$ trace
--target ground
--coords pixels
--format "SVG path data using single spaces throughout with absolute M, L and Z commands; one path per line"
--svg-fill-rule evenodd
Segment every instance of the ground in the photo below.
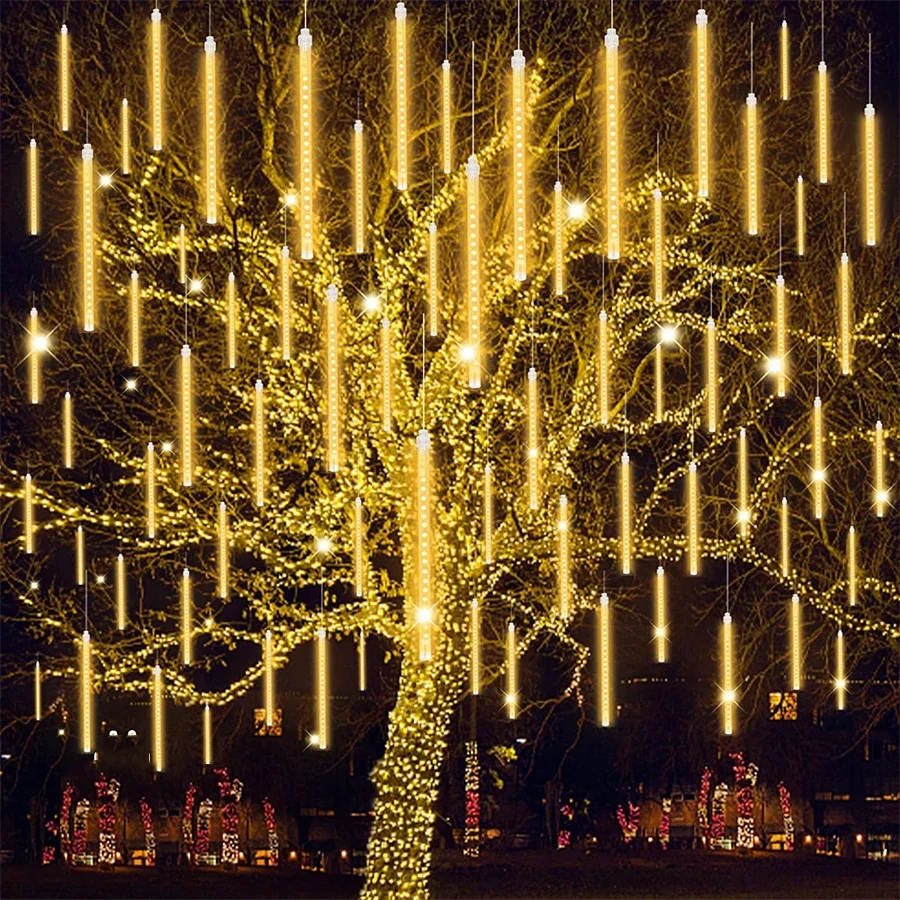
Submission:
M 585 855 L 576 851 L 522 853 L 488 855 L 478 864 L 461 865 L 460 860 L 440 859 L 431 885 L 435 898 L 630 898 L 766 898 L 770 900 L 878 900 L 897 897 L 898 865 L 801 855 L 759 854 L 748 860 L 729 854 L 676 852 L 639 857 L 610 854 Z M 33 898 L 73 898 L 172 900 L 191 897 L 200 900 L 268 900 L 274 898 L 354 898 L 361 887 L 361 878 L 303 872 L 242 869 L 236 872 L 177 868 L 152 870 L 127 869 L 105 872 L 48 867 L 4 866 L 0 871 L 0 893 L 5 900 Z

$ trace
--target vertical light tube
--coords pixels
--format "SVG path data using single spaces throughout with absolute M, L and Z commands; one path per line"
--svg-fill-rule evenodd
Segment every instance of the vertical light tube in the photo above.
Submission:
M 32 308 L 29 315 L 28 324 L 29 339 L 28 344 L 28 376 L 29 400 L 31 404 L 38 404 L 41 399 L 41 356 L 43 352 L 43 338 L 40 334 L 37 308 Z
M 219 501 L 217 517 L 217 541 L 218 545 L 217 564 L 217 594 L 220 599 L 227 599 L 229 595 L 230 561 L 230 545 L 229 522 L 227 507 L 224 501 Z
M 493 499 L 493 471 L 489 462 L 484 468 L 483 505 L 483 525 L 484 559 L 485 565 L 492 565 L 494 556 L 493 549 L 494 516 Z
M 733 637 L 733 624 L 731 614 L 726 612 L 723 617 L 722 637 L 721 684 L 721 701 L 723 712 L 722 722 L 724 735 L 730 735 L 734 734 L 736 697 L 734 680 Z
M 532 366 L 528 369 L 527 382 L 527 408 L 526 431 L 527 457 L 527 485 L 529 508 L 534 511 L 538 509 L 540 502 L 540 434 L 538 389 L 536 369 Z
M 783 496 L 781 501 L 780 514 L 780 562 L 781 574 L 784 579 L 790 578 L 791 570 L 790 541 L 790 512 L 787 497 Z
M 83 586 L 86 580 L 86 560 L 84 534 L 83 528 L 80 524 L 76 529 L 75 538 L 75 555 L 76 585 Z
M 662 341 L 656 344 L 654 352 L 654 421 L 658 424 L 662 422 L 664 417 L 664 353 Z
M 24 547 L 26 555 L 35 553 L 34 527 L 34 483 L 30 474 L 26 474 L 24 479 L 23 494 L 23 531 Z
M 164 85 L 161 13 L 156 7 L 151 14 L 150 41 L 150 122 L 152 151 L 162 151 L 163 139 L 163 101 Z
M 751 516 L 749 501 L 749 453 L 746 429 L 742 427 L 739 432 L 738 443 L 738 510 L 737 515 L 740 537 L 746 539 L 749 535 Z
M 339 316 L 338 295 L 338 288 L 332 284 L 326 289 L 326 450 L 328 471 L 335 472 L 339 471 L 341 456 L 340 376 Z
M 526 127 L 525 104 L 525 57 L 521 49 L 516 49 L 511 59 L 512 79 L 512 128 L 513 238 L 514 278 L 518 281 L 524 281 L 527 277 L 526 253 L 527 247 L 526 172 Z
M 263 384 L 261 380 L 256 379 L 254 393 L 254 408 L 253 425 L 254 443 L 253 447 L 254 465 L 254 501 L 257 508 L 265 505 L 266 476 L 266 437 L 265 402 Z
M 433 647 L 434 590 L 433 581 L 433 541 L 431 517 L 432 505 L 432 449 L 431 438 L 427 430 L 421 429 L 416 438 L 415 490 L 415 526 L 416 532 L 418 601 L 417 608 L 418 650 L 420 662 L 432 659 Z
M 42 718 L 42 695 L 41 672 L 40 661 L 36 659 L 34 671 L 34 694 L 35 720 L 39 722 Z
M 566 246 L 564 229 L 565 221 L 563 207 L 562 186 L 561 182 L 557 180 L 554 185 L 553 204 L 553 219 L 554 241 L 553 247 L 554 275 L 554 292 L 557 297 L 565 293 L 565 258 Z
M 439 297 L 437 229 L 436 223 L 431 222 L 428 227 L 428 256 L 427 260 L 428 272 L 428 321 L 429 335 L 433 337 L 437 336 L 439 332 Z
M 605 426 L 609 424 L 610 398 L 610 364 L 608 318 L 605 308 L 599 315 L 598 352 L 598 383 L 597 387 L 598 399 L 598 411 L 600 423 Z
M 216 56 L 216 40 L 209 34 L 204 43 L 204 112 L 206 216 L 208 224 L 217 224 L 218 192 L 217 99 Z
M 817 163 L 818 179 L 820 184 L 828 183 L 829 177 L 829 118 L 828 77 L 826 64 L 823 59 L 818 65 L 816 95 L 816 129 Z
M 187 257 L 186 230 L 184 224 L 179 225 L 178 242 L 178 254 L 179 282 L 183 285 L 187 283 Z
M 141 294 L 138 273 L 133 270 L 130 277 L 129 296 L 129 339 L 130 363 L 132 367 L 139 367 L 141 363 L 142 338 L 141 331 Z
M 209 704 L 205 703 L 203 713 L 203 762 L 204 766 L 211 766 L 213 761 L 212 713 Z
M 468 347 L 471 354 L 469 377 L 469 387 L 476 389 L 481 387 L 481 356 L 482 322 L 480 223 L 480 167 L 474 152 L 469 158 L 466 166 L 467 190 L 466 239 L 467 243 Z
M 229 369 L 235 369 L 237 362 L 237 338 L 238 320 L 236 282 L 234 272 L 229 272 L 226 290 L 226 349 L 227 365 Z
M 391 327 L 389 319 L 383 317 L 380 335 L 380 351 L 382 398 L 382 427 L 385 432 L 391 432 L 393 424 L 392 346 Z
M 632 484 L 629 454 L 625 450 L 621 457 L 620 482 L 620 561 L 622 574 L 631 574 L 632 568 L 633 545 L 632 536 Z
M 454 140 L 452 116 L 452 100 L 451 67 L 449 60 L 445 58 L 442 64 L 441 87 L 442 157 L 444 174 L 449 174 L 453 167 L 453 144 Z
M 479 696 L 481 686 L 481 616 L 479 604 L 477 599 L 472 599 L 470 607 L 470 622 L 469 639 L 470 661 L 470 691 L 473 696 Z
M 187 666 L 192 664 L 193 650 L 193 603 L 191 578 L 189 569 L 184 567 L 182 573 L 180 597 L 181 639 L 182 663 Z
M 660 565 L 656 570 L 655 591 L 655 620 L 654 637 L 656 644 L 656 658 L 658 663 L 665 663 L 667 659 L 668 628 L 667 623 L 667 589 L 664 568 Z
M 165 766 L 165 753 L 163 723 L 164 710 L 163 705 L 163 679 L 161 667 L 157 664 L 153 670 L 151 689 L 152 723 L 152 754 L 154 771 L 158 773 L 163 771 Z
M 791 689 L 795 691 L 801 690 L 803 681 L 802 664 L 802 611 L 798 594 L 794 593 L 791 598 L 790 609 L 790 675 Z
M 847 586 L 847 597 L 848 605 L 852 607 L 857 605 L 857 569 L 858 547 L 858 536 L 854 526 L 851 525 L 848 532 L 846 546 Z
M 265 633 L 263 654 L 264 676 L 263 693 L 265 720 L 266 729 L 272 729 L 274 724 L 275 712 L 274 658 L 272 629 L 267 629 Z
M 366 636 L 364 631 L 360 628 L 358 646 L 358 686 L 360 691 L 364 693 L 367 689 L 366 654 Z
M 864 109 L 863 133 L 864 142 L 863 161 L 863 184 L 864 196 L 863 200 L 864 220 L 863 230 L 866 244 L 873 247 L 876 243 L 877 237 L 877 201 L 876 178 L 876 123 L 874 106 L 869 102 Z
M 292 293 L 291 286 L 290 253 L 289 249 L 285 244 L 281 251 L 281 263 L 280 267 L 281 283 L 280 299 L 281 303 L 280 327 L 281 333 L 281 354 L 283 360 L 290 360 L 292 351 Z
M 395 97 L 397 188 L 404 192 L 408 186 L 409 150 L 408 145 L 409 137 L 408 82 L 409 78 L 408 65 L 407 11 L 402 0 L 395 6 Z
M 303 27 L 298 36 L 299 60 L 299 142 L 300 231 L 301 259 L 312 259 L 314 254 L 314 193 L 315 189 L 313 165 L 313 105 L 312 82 L 312 37 L 310 29 Z M 360 128 L 360 142 L 362 137 Z
M 353 544 L 355 596 L 363 599 L 366 595 L 366 580 L 365 532 L 364 511 L 362 498 L 356 497 L 353 510 Z
M 782 20 L 779 39 L 780 75 L 780 100 L 785 101 L 790 100 L 790 56 L 789 29 L 786 20 Z
M 182 486 L 189 487 L 193 484 L 194 464 L 194 454 L 193 449 L 194 437 L 191 351 L 189 345 L 185 343 L 181 351 L 180 395 L 181 429 L 181 462 Z
M 805 255 L 806 243 L 806 219 L 805 186 L 802 175 L 798 175 L 796 184 L 795 207 L 796 229 L 796 249 L 797 255 L 801 257 Z
M 59 103 L 60 125 L 62 131 L 67 132 L 70 128 L 71 88 L 70 57 L 70 42 L 67 25 L 63 24 L 60 31 L 59 50 Z
M 621 174 L 619 104 L 619 72 L 618 53 L 619 39 L 615 29 L 611 27 L 607 30 L 604 41 L 605 45 L 606 125 L 606 190 L 607 212 L 607 256 L 611 261 L 620 257 L 620 206 Z
M 92 660 L 91 641 L 89 631 L 85 630 L 82 635 L 81 647 L 80 674 L 82 753 L 89 754 L 93 749 L 93 740 L 92 679 L 91 666 Z
M 330 742 L 329 730 L 328 657 L 327 634 L 325 628 L 321 627 L 317 631 L 316 673 L 317 691 L 316 697 L 317 713 L 317 730 L 318 738 L 317 747 L 321 750 L 329 749 Z
M 564 620 L 568 619 L 571 614 L 572 585 L 571 580 L 571 559 L 569 534 L 570 530 L 570 515 L 567 496 L 562 494 L 559 499 L 558 542 L 558 575 L 559 609 L 560 617 Z
M 746 148 L 747 194 L 747 229 L 749 235 L 759 235 L 760 205 L 759 132 L 757 99 L 753 91 L 747 95 L 746 104 L 747 141 Z
M 816 396 L 814 402 L 811 426 L 812 482 L 814 515 L 817 520 L 824 517 L 825 490 L 824 431 L 822 402 L 820 397 Z
M 28 213 L 28 233 L 33 236 L 39 234 L 39 182 L 38 151 L 36 139 L 30 138 L 27 156 L 27 191 Z
M 598 663 L 598 707 L 600 726 L 605 727 L 610 727 L 612 720 L 612 705 L 613 701 L 612 682 L 611 612 L 608 594 L 604 591 L 601 595 L 598 613 L 598 642 L 599 646 Z
M 511 620 L 507 626 L 506 651 L 506 696 L 505 701 L 507 709 L 508 719 L 513 720 L 517 717 L 518 711 L 517 646 L 515 625 Z
M 364 139 L 363 124 L 361 120 L 354 121 L 353 139 L 353 230 L 355 253 L 360 254 L 365 253 L 365 233 L 366 229 L 365 216 L 365 180 L 364 157 Z
M 710 122 L 709 75 L 708 16 L 702 7 L 696 14 L 696 70 L 697 82 L 696 86 L 697 102 L 697 152 L 698 196 L 708 198 L 710 191 Z
M 146 532 L 149 539 L 156 538 L 156 462 L 153 442 L 148 442 L 145 459 L 145 497 L 146 519 Z
M 715 321 L 711 316 L 707 322 L 705 355 L 706 359 L 706 407 L 707 429 L 710 434 L 715 433 L 717 429 L 719 405 L 718 400 L 718 358 L 717 331 Z
M 782 398 L 786 396 L 787 386 L 787 365 L 788 343 L 787 302 L 784 276 L 780 274 L 776 277 L 775 300 L 775 351 L 774 358 L 777 363 L 775 370 L 775 377 L 776 395 Z
M 692 460 L 689 464 L 687 479 L 687 559 L 688 575 L 698 575 L 700 567 L 700 512 L 699 479 L 696 462 Z
M 846 703 L 846 684 L 845 661 L 845 646 L 844 637 L 842 629 L 838 629 L 835 644 L 835 673 L 834 688 L 836 696 L 836 706 L 839 711 L 844 711 Z
M 879 418 L 876 422 L 873 441 L 873 463 L 875 511 L 877 517 L 881 518 L 885 516 L 889 496 L 885 480 L 884 451 L 884 432 L 882 422 Z
M 663 208 L 661 191 L 657 188 L 653 192 L 653 282 L 654 298 L 657 303 L 662 303 L 664 298 L 664 282 L 665 278 L 664 257 L 665 250 Z
M 119 553 L 116 560 L 115 579 L 115 594 L 117 625 L 117 630 L 124 631 L 127 625 L 127 590 L 126 567 L 125 560 L 123 554 Z
M 853 322 L 853 315 L 849 259 L 847 253 L 843 252 L 840 259 L 839 276 L 839 344 L 841 371 L 843 375 L 849 375 L 852 371 L 853 340 L 852 336 Z
M 81 185 L 82 201 L 81 231 L 82 251 L 82 314 L 84 331 L 93 333 L 95 326 L 95 231 L 93 149 L 87 142 L 82 149 L 82 181 Z
M 127 98 L 123 98 L 121 106 L 120 121 L 120 167 L 123 175 L 129 175 L 131 171 L 131 140 L 130 111 Z
M 74 468 L 74 445 L 73 400 L 69 391 L 66 391 L 63 398 L 62 413 L 63 455 L 63 467 L 69 469 Z

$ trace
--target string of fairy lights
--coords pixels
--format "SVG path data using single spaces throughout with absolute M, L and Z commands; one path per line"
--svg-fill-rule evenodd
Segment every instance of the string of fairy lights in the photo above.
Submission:
M 409 386 L 396 370 L 398 320 L 384 309 L 377 326 L 381 441 L 391 434 L 406 443 L 409 477 L 411 593 L 402 627 L 376 602 L 366 534 L 368 491 L 357 486 L 350 515 L 352 584 L 357 604 L 325 609 L 306 622 L 270 622 L 261 636 L 214 622 L 198 627 L 190 568 L 182 568 L 178 635 L 154 634 L 131 662 L 149 676 L 154 771 L 165 767 L 164 697 L 202 705 L 204 764 L 213 764 L 211 707 L 229 702 L 261 680 L 266 729 L 275 726 L 275 671 L 297 642 L 315 642 L 315 734 L 312 743 L 323 751 L 331 746 L 328 635 L 353 632 L 358 640 L 359 690 L 366 690 L 366 632 L 392 634 L 424 665 L 441 656 L 443 623 L 453 615 L 440 580 L 446 549 L 436 504 L 440 491 L 437 432 L 426 423 L 425 382 L 435 377 L 437 363 L 421 375 L 422 421 L 412 448 L 398 424 Z M 580 608 L 596 611 L 598 723 L 614 724 L 613 603 L 604 587 L 597 603 L 574 576 L 576 545 L 570 495 L 551 489 L 546 474 L 561 437 L 544 433 L 532 298 L 546 281 L 558 297 L 566 293 L 566 263 L 582 252 L 572 239 L 586 211 L 580 201 L 565 205 L 558 167 L 548 222 L 529 222 L 530 106 L 534 101 L 518 24 L 517 45 L 511 59 L 510 155 L 511 273 L 531 311 L 531 323 L 519 322 L 519 342 L 531 341 L 531 358 L 520 403 L 525 417 L 524 494 L 531 514 L 556 503 L 556 608 L 532 627 L 563 628 Z M 724 397 L 719 368 L 719 346 L 730 334 L 713 315 L 710 278 L 710 316 L 698 321 L 705 334 L 703 396 L 698 399 L 710 436 L 736 442 L 736 522 L 741 556 L 795 589 L 788 608 L 789 680 L 793 691 L 803 688 L 803 602 L 808 600 L 839 626 L 834 643 L 834 691 L 839 710 L 846 706 L 845 629 L 876 630 L 896 638 L 897 626 L 848 615 L 835 594 L 844 590 L 848 607 L 857 608 L 868 583 L 859 573 L 859 535 L 855 523 L 845 537 L 846 578 L 829 592 L 816 591 L 791 566 L 790 502 L 781 497 L 777 555 L 770 559 L 751 540 L 760 510 L 751 480 L 748 426 L 722 431 Z M 499 148 L 475 152 L 475 44 L 471 45 L 471 149 L 455 185 L 464 209 L 463 272 L 459 354 L 470 390 L 484 387 L 488 351 L 489 301 L 497 263 L 484 253 L 481 171 L 496 158 Z M 351 427 L 345 378 L 345 292 L 324 262 L 316 289 L 322 316 L 322 438 L 326 471 L 345 475 L 345 442 Z M 671 638 L 665 560 L 684 555 L 688 574 L 699 575 L 703 557 L 726 558 L 734 545 L 703 532 L 700 466 L 691 438 L 691 458 L 680 461 L 685 490 L 683 534 L 658 540 L 651 632 L 656 662 L 667 662 Z M 284 194 L 285 233 L 289 206 L 297 220 L 301 261 L 326 256 L 328 243 L 318 231 L 316 184 L 315 56 L 305 13 L 298 41 L 297 193 Z M 623 229 L 623 214 L 631 208 L 622 152 L 623 104 L 619 35 L 611 21 L 603 41 L 604 175 L 604 263 L 634 253 Z M 159 655 L 175 645 L 183 670 L 194 664 L 195 639 L 202 632 L 261 643 L 261 660 L 221 693 L 199 694 L 185 672 L 162 668 Z M 175 243 L 179 283 L 184 287 L 185 336 L 178 362 L 178 484 L 189 489 L 201 474 L 194 360 L 188 338 L 188 227 L 180 224 Z M 613 390 L 623 309 L 607 308 L 605 268 L 602 307 L 597 320 L 596 357 L 582 394 L 592 400 L 579 415 L 606 428 L 616 418 L 625 438 L 635 430 Z M 210 32 L 203 45 L 202 111 L 203 217 L 208 226 L 219 223 L 222 176 L 218 45 Z M 393 12 L 393 175 L 398 191 L 409 192 L 413 166 L 410 104 L 411 56 L 406 6 L 400 1 Z M 100 525 L 100 516 L 75 529 L 75 583 L 85 588 L 85 620 L 78 665 L 64 671 L 79 676 L 83 751 L 94 750 L 94 692 L 99 683 L 138 691 L 119 669 L 97 672 L 97 647 L 88 630 L 85 525 Z M 712 193 L 711 25 L 703 8 L 696 13 L 694 36 L 696 181 L 687 192 L 707 202 Z M 80 318 L 84 332 L 94 332 L 98 321 L 98 242 L 94 150 L 86 136 L 80 164 Z M 657 168 L 647 191 L 651 238 L 646 251 L 652 298 L 662 315 L 676 305 L 680 290 L 666 283 L 680 251 L 667 244 L 665 215 L 679 200 L 672 179 L 663 177 Z M 452 191 L 435 190 L 423 220 L 426 298 L 423 341 L 453 327 L 441 306 L 437 217 L 453 203 Z M 759 235 L 764 172 L 759 102 L 754 90 L 754 31 L 750 28 L 750 85 L 745 111 L 746 232 Z M 618 533 L 612 545 L 622 575 L 630 575 L 649 549 L 638 537 L 633 462 L 625 443 L 618 464 Z M 782 273 L 779 234 L 779 271 L 773 291 L 772 351 L 765 361 L 778 399 L 789 393 L 791 343 L 790 290 Z M 257 509 L 266 506 L 273 477 L 267 438 L 268 397 L 278 394 L 257 377 L 252 394 L 251 492 Z M 166 105 L 165 40 L 161 12 L 155 8 L 150 16 L 148 127 L 153 152 L 163 149 Z M 170 445 L 149 442 L 135 470 L 144 490 L 144 540 L 159 538 L 160 486 L 171 492 Z M 873 247 L 878 239 L 878 169 L 875 109 L 871 102 L 871 41 L 868 100 L 863 113 L 862 198 L 864 244 Z M 495 516 L 496 475 L 489 460 L 476 467 L 484 521 L 477 556 L 484 573 L 505 567 L 514 542 L 501 540 Z M 369 234 L 364 123 L 357 116 L 350 140 L 352 182 L 348 206 L 354 253 L 366 254 Z M 742 675 L 736 669 L 736 625 L 727 599 L 721 630 L 719 689 L 723 734 L 734 734 Z M 845 197 L 844 248 L 838 264 L 836 357 L 843 375 L 852 374 L 856 335 L 850 259 L 847 250 Z M 814 518 L 825 518 L 829 435 L 818 384 L 809 420 L 810 485 Z M 823 11 L 821 59 L 815 75 L 815 173 L 819 185 L 831 179 L 830 101 Z M 693 420 L 694 411 L 666 407 L 666 360 L 680 346 L 677 328 L 663 317 L 653 352 L 654 423 Z M 231 552 L 245 526 L 231 522 L 228 502 L 215 505 L 216 593 L 223 601 L 232 594 Z M 292 361 L 296 278 L 286 234 L 278 262 L 280 356 Z M 510 720 L 521 712 L 518 662 L 531 642 L 512 608 L 505 629 L 505 706 Z M 467 679 L 473 696 L 483 692 L 482 627 L 487 593 L 465 599 Z M 455 105 L 449 50 L 439 70 L 440 168 L 446 176 L 454 173 Z M 134 268 L 127 287 L 128 359 L 133 368 L 144 365 L 142 280 Z M 48 490 L 39 490 L 30 472 L 22 476 L 23 550 L 36 553 L 35 506 L 63 515 Z M 874 514 L 883 519 L 892 501 L 886 470 L 885 426 L 879 418 L 871 434 Z M 241 321 L 237 278 L 230 272 L 222 311 L 226 367 L 236 369 Z M 41 404 L 41 365 L 49 343 L 33 307 L 28 320 L 28 400 Z M 72 84 L 70 34 L 64 23 L 59 40 L 59 127 L 71 129 Z M 40 231 L 40 158 L 34 137 L 27 150 L 27 229 L 31 235 Z M 119 164 L 123 176 L 141 163 L 132 149 L 132 108 L 124 97 L 119 110 Z M 128 631 L 128 559 L 117 553 L 114 590 L 116 631 Z M 66 469 L 75 468 L 74 400 L 67 390 L 62 405 L 62 460 Z M 791 32 L 784 20 L 779 30 L 779 99 L 791 98 Z M 806 255 L 806 185 L 800 173 L 795 186 L 795 252 Z M 529 259 L 531 234 L 542 227 L 551 236 L 548 261 Z M 55 673 L 37 662 L 34 671 L 35 715 L 41 717 L 41 681 Z M 353 616 L 370 610 L 362 629 Z

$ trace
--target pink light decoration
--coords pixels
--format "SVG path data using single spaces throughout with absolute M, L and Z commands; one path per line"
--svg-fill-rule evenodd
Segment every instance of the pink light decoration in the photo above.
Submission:
M 628 800 L 628 816 L 626 816 L 622 806 L 618 806 L 616 813 L 617 819 L 622 832 L 624 842 L 628 844 L 636 837 L 640 820 L 640 805 L 634 805 Z
M 189 854 L 193 852 L 194 848 L 193 821 L 193 813 L 196 801 L 197 789 L 196 785 L 190 783 L 186 791 L 182 814 L 182 838 L 183 844 Z
M 70 839 L 70 818 L 74 789 L 73 785 L 70 783 L 65 786 L 63 793 L 60 814 L 60 849 L 64 860 L 68 861 L 69 854 L 71 850 Z
M 221 811 L 222 831 L 222 852 L 221 857 L 223 865 L 232 865 L 236 866 L 239 862 L 239 850 L 238 827 L 239 822 L 238 803 L 241 796 L 243 785 L 238 779 L 231 780 L 225 768 L 213 770 L 219 777 L 218 786 L 223 802 Z
M 107 780 L 105 775 L 101 773 L 95 784 L 98 806 L 98 817 L 99 847 L 98 858 L 101 865 L 115 865 L 116 859 L 116 809 L 115 805 L 119 794 L 119 782 L 115 779 Z
M 86 851 L 86 836 L 87 820 L 90 803 L 87 799 L 83 798 L 76 804 L 74 817 L 73 830 L 72 851 L 73 859 L 81 860 Z
M 213 805 L 211 800 L 207 798 L 201 801 L 198 812 L 197 829 L 196 839 L 194 847 L 195 855 L 195 860 L 199 857 L 204 857 L 209 853 L 210 821 Z
M 571 844 L 572 831 L 571 833 L 571 824 L 574 817 L 574 803 L 570 800 L 560 806 L 560 815 L 563 821 L 568 827 L 560 827 L 557 840 L 557 849 L 563 849 L 569 847 Z
M 465 779 L 464 783 L 465 791 L 465 822 L 463 856 L 477 858 L 480 853 L 480 768 L 477 741 L 466 741 Z
M 728 754 L 732 760 L 737 790 L 737 845 L 739 849 L 747 851 L 753 849 L 755 829 L 753 815 L 754 807 L 754 787 L 756 783 L 758 771 L 757 766 L 752 763 L 747 765 L 741 752 Z
M 266 824 L 269 854 L 268 863 L 269 866 L 279 866 L 279 850 L 275 809 L 267 796 L 263 801 L 263 811 Z
M 706 845 L 709 841 L 709 818 L 708 805 L 712 773 L 709 767 L 705 767 L 701 776 L 700 787 L 697 799 L 696 816 L 696 820 L 702 841 Z
M 671 797 L 664 797 L 661 802 L 662 808 L 659 830 L 659 840 L 662 850 L 667 850 L 669 845 L 670 835 L 670 821 L 672 802 Z
M 156 866 L 156 837 L 153 828 L 153 817 L 152 808 L 145 798 L 143 797 L 139 800 L 140 814 L 144 831 L 145 845 L 145 866 Z
M 794 827 L 791 806 L 791 793 L 782 780 L 778 785 L 779 799 L 783 818 L 784 840 L 784 850 L 789 851 L 794 851 Z

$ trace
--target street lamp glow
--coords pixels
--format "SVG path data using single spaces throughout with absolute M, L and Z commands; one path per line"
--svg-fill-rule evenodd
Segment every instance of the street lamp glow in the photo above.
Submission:
M 671 345 L 677 344 L 677 326 L 671 324 L 667 324 L 660 327 L 660 343 Z

